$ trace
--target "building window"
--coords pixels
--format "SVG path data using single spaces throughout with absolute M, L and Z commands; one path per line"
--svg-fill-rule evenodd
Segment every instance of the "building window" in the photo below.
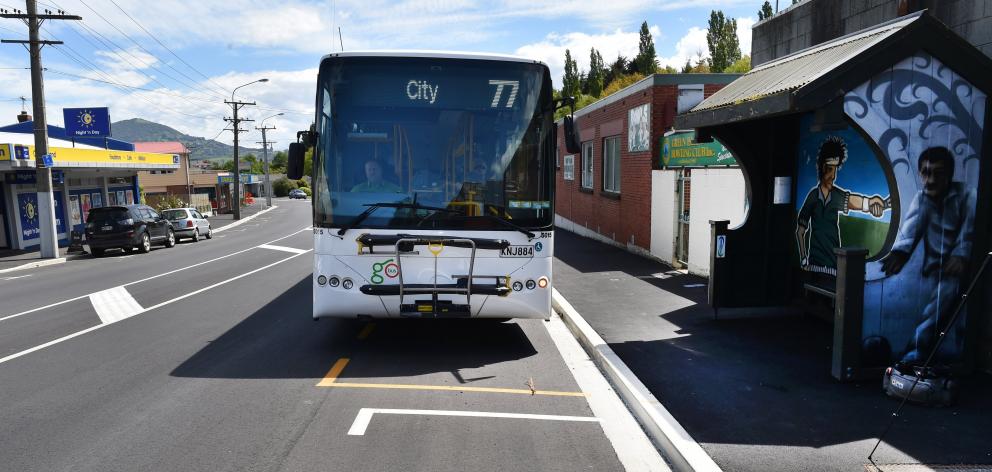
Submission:
M 581 184 L 583 188 L 592 189 L 593 187 L 593 171 L 594 167 L 593 163 L 594 159 L 593 150 L 593 141 L 589 141 L 582 143 L 582 152 L 581 156 L 582 160 L 582 179 Z
M 574 180 L 574 155 L 564 155 L 564 167 L 563 176 L 564 180 L 569 181 Z
M 620 193 L 621 189 L 621 181 L 620 177 L 621 173 L 620 152 L 620 136 L 609 137 L 604 139 L 603 152 L 603 190 L 609 192 Z

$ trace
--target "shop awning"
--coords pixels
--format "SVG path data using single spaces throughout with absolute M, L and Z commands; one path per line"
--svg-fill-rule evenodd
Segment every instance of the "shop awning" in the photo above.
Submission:
M 675 124 L 678 129 L 701 128 L 820 108 L 840 97 L 843 93 L 904 58 L 923 50 L 938 58 L 981 89 L 992 90 L 992 61 L 940 22 L 923 11 L 893 20 L 795 53 L 761 65 L 715 93 L 685 114 L 677 117 Z
M 142 170 L 174 170 L 179 168 L 180 160 L 178 155 L 172 154 L 126 151 L 107 149 L 50 147 L 50 152 L 53 156 L 53 168 L 125 169 Z M 1 143 L 0 148 L 0 170 L 7 169 L 35 168 L 34 146 L 11 143 Z

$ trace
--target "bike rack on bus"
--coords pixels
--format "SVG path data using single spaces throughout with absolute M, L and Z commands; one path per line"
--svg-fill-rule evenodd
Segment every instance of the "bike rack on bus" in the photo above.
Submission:
M 474 274 L 474 264 L 478 248 L 500 250 L 509 245 L 509 241 L 472 238 L 457 238 L 405 235 L 385 236 L 365 234 L 358 238 L 359 244 L 369 248 L 389 242 L 393 244 L 394 256 L 398 270 L 398 285 L 364 285 L 360 289 L 364 294 L 381 296 L 400 295 L 400 315 L 439 315 L 455 317 L 461 316 L 466 317 L 471 316 L 471 298 L 473 294 L 505 296 L 510 293 L 508 277 L 494 276 L 478 276 Z M 437 256 L 440 251 L 434 252 L 432 248 L 445 246 L 467 248 L 471 249 L 468 275 L 454 276 L 458 281 L 453 284 L 437 285 Z M 403 279 L 402 254 L 411 253 L 416 246 L 427 246 L 434 254 L 434 279 L 432 284 L 406 284 Z M 438 294 L 466 294 L 466 305 L 459 305 L 447 302 L 439 303 Z M 419 303 L 404 305 L 405 295 L 431 294 L 431 305 Z M 495 285 L 478 285 L 472 282 L 477 278 L 496 278 Z M 504 283 L 500 285 L 500 279 L 504 279 Z

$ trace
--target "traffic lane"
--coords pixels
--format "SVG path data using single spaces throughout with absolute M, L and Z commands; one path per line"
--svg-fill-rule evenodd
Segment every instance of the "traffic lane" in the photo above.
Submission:
M 320 382 L 316 388 L 330 390 L 312 424 L 299 439 L 281 470 L 299 470 L 327 463 L 333 470 L 397 470 L 415 463 L 418 470 L 623 470 L 599 422 L 563 421 L 532 418 L 489 418 L 488 413 L 561 416 L 591 419 L 594 415 L 541 321 L 528 319 L 498 324 L 482 320 L 389 320 L 377 322 L 365 341 L 359 342 L 349 355 L 347 365 L 329 382 Z M 375 415 L 361 437 L 348 434 L 362 408 L 473 412 L 480 417 L 457 417 L 418 415 Z
M 291 255 L 254 247 L 235 256 L 183 270 L 161 277 L 135 283 L 126 287 L 131 296 L 143 307 L 151 307 L 237 276 L 284 259 Z M 308 261 L 302 256 L 291 262 L 294 264 L 304 264 Z M 239 284 L 248 284 L 252 283 L 248 277 L 232 283 Z M 266 270 L 257 274 L 264 278 Z
M 282 264 L 269 283 L 228 284 L 211 291 L 117 323 L 0 366 L 0 436 L 0 455 L 11 470 L 245 470 L 255 468 L 255 455 L 272 450 L 273 430 L 295 427 L 298 419 L 291 412 L 308 406 L 304 394 L 316 394 L 313 384 L 322 375 L 323 359 L 311 361 L 293 351 L 321 349 L 335 356 L 334 347 L 354 337 L 353 329 L 340 337 L 335 330 L 314 332 L 308 315 L 310 271 Z M 224 375 L 232 369 L 248 371 L 269 370 L 280 374 L 267 380 L 249 376 L 242 380 Z M 201 316 L 197 307 L 206 299 L 210 316 Z M 173 374 L 180 367 L 196 376 Z M 242 326 L 241 337 L 230 333 L 235 326 Z M 205 349 L 213 355 L 208 359 L 196 356 Z
M 506 322 L 484 319 L 417 320 L 405 319 L 373 321 L 373 328 L 340 375 L 338 383 L 355 382 L 360 383 L 372 379 L 397 384 L 419 384 L 543 390 L 552 391 L 578 391 L 577 385 L 558 355 L 557 350 L 540 320 L 514 320 Z
M 36 346 L 100 324 L 101 320 L 87 297 L 74 302 L 16 318 L 0 321 L 0 359 Z
M 178 245 L 173 248 L 157 248 L 148 254 L 124 255 L 76 260 L 62 265 L 45 267 L 30 271 L 31 277 L 0 282 L 0 318 L 51 303 L 84 295 L 118 285 L 172 271 L 228 255 L 297 232 L 306 235 L 305 224 L 298 223 L 301 215 L 287 210 L 282 214 L 274 215 L 273 221 L 252 232 L 241 233 L 233 238 L 206 240 L 190 245 Z M 270 213 L 280 212 L 280 207 Z

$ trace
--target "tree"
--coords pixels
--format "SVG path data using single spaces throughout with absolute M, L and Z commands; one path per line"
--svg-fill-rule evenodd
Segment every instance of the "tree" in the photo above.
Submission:
M 588 86 L 588 94 L 598 98 L 601 94 L 604 87 L 604 77 L 606 73 L 605 66 L 601 55 L 595 48 L 591 48 L 590 57 L 590 69 L 586 77 L 586 81 Z
M 771 18 L 774 14 L 770 1 L 766 0 L 762 6 L 758 13 L 758 17 L 759 21 L 766 19 Z
M 645 75 L 649 75 L 655 73 L 658 67 L 654 43 L 646 21 L 641 24 L 639 44 L 639 53 L 634 59 L 635 71 Z
M 274 173 L 280 173 L 284 171 L 288 163 L 288 154 L 284 151 L 277 151 L 273 156 L 270 162 L 270 171 Z M 276 171 L 278 168 L 279 172 Z
M 748 73 L 751 69 L 751 59 L 749 55 L 745 55 L 740 59 L 729 66 L 723 71 L 726 73 Z
M 681 73 L 692 73 L 693 69 L 690 59 L 687 58 L 686 62 L 681 71 Z
M 628 65 L 628 61 L 623 55 L 618 55 L 617 59 L 607 68 L 604 77 L 604 89 L 617 78 L 627 73 Z
M 288 195 L 291 190 L 298 188 L 296 182 L 289 179 L 285 177 L 281 177 L 273 182 L 272 183 L 273 194 L 278 197 L 284 197 Z
M 578 67 L 576 62 L 572 57 L 569 50 L 566 48 L 565 55 L 565 61 L 563 83 L 563 96 L 577 96 L 580 91 L 580 87 Z
M 606 96 L 610 95 L 643 79 L 645 76 L 635 72 L 634 74 L 622 75 L 610 83 L 604 90 L 603 94 Z
M 707 33 L 707 42 L 710 54 L 710 69 L 714 72 L 721 72 L 742 57 L 736 30 L 737 25 L 735 19 L 729 19 L 725 17 L 722 11 L 716 10 L 711 12 Z
M 303 176 L 313 176 L 313 147 L 311 147 L 306 150 L 304 157 L 304 169 Z
M 659 69 L 659 73 L 666 74 L 676 74 L 680 72 L 675 68 L 669 65 L 667 65 L 663 67 L 665 68 Z

